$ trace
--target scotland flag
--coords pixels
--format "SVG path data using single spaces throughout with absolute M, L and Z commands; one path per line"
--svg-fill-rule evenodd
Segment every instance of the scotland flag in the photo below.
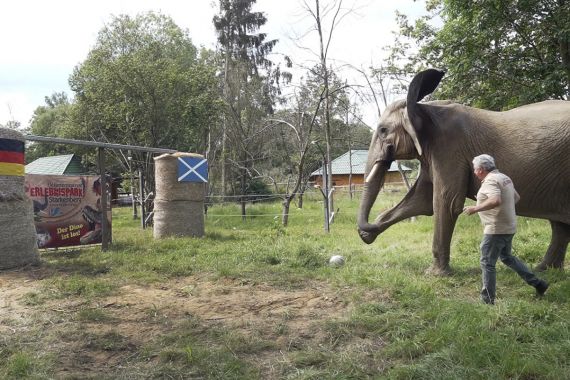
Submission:
M 178 182 L 199 182 L 208 183 L 208 170 L 207 159 L 200 157 L 178 157 Z

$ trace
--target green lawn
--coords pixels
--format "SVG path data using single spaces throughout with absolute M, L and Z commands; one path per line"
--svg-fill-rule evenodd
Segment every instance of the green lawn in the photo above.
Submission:
M 209 208 L 204 238 L 152 239 L 152 230 L 141 230 L 126 208 L 113 210 L 113 248 L 104 254 L 97 249 L 43 252 L 43 266 L 31 270 L 0 273 L 0 292 L 9 296 L 0 309 L 0 379 L 92 378 L 97 379 L 273 379 L 570 379 L 570 282 L 565 272 L 552 270 L 541 275 L 552 284 L 542 300 L 511 271 L 498 263 L 498 298 L 495 307 L 482 304 L 478 297 L 480 278 L 478 251 L 481 228 L 477 217 L 460 216 L 452 244 L 452 276 L 438 277 L 424 274 L 431 263 L 432 217 L 422 217 L 393 226 L 369 246 L 361 242 L 355 230 L 358 201 L 339 194 L 334 207 L 340 209 L 328 235 L 323 230 L 322 201 L 307 198 L 303 209 L 292 208 L 289 227 L 280 226 L 280 203 L 259 204 L 247 207 L 250 215 L 245 223 L 239 216 L 239 207 L 230 205 Z M 545 221 L 520 218 L 513 252 L 530 265 L 538 264 L 546 249 L 551 230 Z M 375 207 L 375 212 L 398 203 L 404 193 L 382 194 Z M 346 257 L 346 264 L 338 269 L 327 266 L 327 259 L 336 253 Z

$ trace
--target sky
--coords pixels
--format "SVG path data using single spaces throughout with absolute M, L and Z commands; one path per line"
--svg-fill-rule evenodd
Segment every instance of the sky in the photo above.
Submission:
M 69 0 L 20 0 L 16 1 L 3 1 L 0 6 L 0 124 L 5 124 L 9 121 L 19 121 L 23 127 L 28 126 L 34 110 L 39 106 L 45 105 L 44 98 L 56 92 L 65 92 L 69 98 L 74 98 L 68 84 L 68 79 L 74 68 L 83 62 L 94 45 L 99 31 L 116 16 L 126 14 L 133 16 L 151 11 L 170 16 L 180 28 L 188 30 L 190 37 L 195 45 L 215 49 L 216 38 L 212 20 L 218 9 L 214 0 L 103 0 L 91 1 Z M 395 15 L 396 9 L 414 18 L 425 13 L 424 1 L 404 0 L 343 0 L 343 7 L 355 9 L 340 21 L 332 36 L 329 59 L 333 66 L 345 66 L 349 64 L 362 69 L 380 63 L 384 54 L 381 48 L 393 42 L 392 31 L 396 30 Z M 280 40 L 273 52 L 288 55 L 300 66 L 311 67 L 316 61 L 318 35 L 311 31 L 312 21 L 304 9 L 303 0 L 258 0 L 253 10 L 264 12 L 268 21 L 261 31 L 267 33 L 267 38 Z M 369 125 L 375 124 L 377 113 L 373 104 L 364 105 L 364 121 Z M 365 80 L 353 70 L 345 69 L 341 75 L 355 82 Z M 322 8 L 331 0 L 320 0 Z M 311 6 L 315 0 L 305 0 Z

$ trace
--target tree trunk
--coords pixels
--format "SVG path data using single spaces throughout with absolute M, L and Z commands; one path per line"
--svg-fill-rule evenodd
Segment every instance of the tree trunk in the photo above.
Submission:
M 566 75 L 567 85 L 567 89 L 570 88 L 570 38 L 566 37 L 560 37 L 559 43 L 562 62 Z M 568 100 L 570 96 L 570 92 L 567 92 L 566 96 L 566 100 Z
M 396 161 L 398 169 L 407 189 L 407 191 L 410 191 L 411 187 L 409 183 L 408 179 L 405 174 L 401 166 L 400 160 L 399 162 L 398 160 Z M 416 221 L 416 217 L 415 216 L 410 218 L 411 221 L 414 222 Z
M 241 183 L 241 192 L 242 196 L 240 197 L 241 199 L 241 211 L 242 221 L 246 221 L 246 203 L 247 199 L 246 192 L 246 174 L 247 174 L 245 169 L 242 169 L 242 173 L 240 181 Z
M 409 191 L 411 187 L 407 178 L 401 166 L 401 165 L 400 161 L 397 160 L 396 162 L 398 169 L 399 172 L 406 187 L 408 191 Z
M 226 194 L 226 145 L 227 127 L 228 117 L 224 112 L 222 119 L 222 136 L 221 159 L 221 190 L 222 202 Z M 228 99 L 228 88 L 229 84 L 228 81 L 229 61 L 230 57 L 229 52 L 229 46 L 226 46 L 225 62 L 224 67 L 224 75 L 223 96 L 225 101 L 229 103 L 230 99 Z
M 330 107 L 329 76 L 325 49 L 323 41 L 323 32 L 321 22 L 319 0 L 315 0 L 316 8 L 316 14 L 317 30 L 319 35 L 320 47 L 320 61 L 323 72 L 324 97 L 325 107 L 324 111 L 325 115 L 325 123 L 326 157 L 326 162 L 328 174 L 326 180 L 328 185 L 324 188 L 332 189 L 332 174 L 331 151 L 330 119 Z M 332 197 L 327 194 L 328 206 L 328 210 L 334 210 L 334 207 Z
M 288 223 L 290 206 L 290 204 L 293 198 L 292 194 L 288 196 L 286 196 L 283 202 L 282 217 L 282 225 L 287 227 Z
M 348 132 L 349 152 L 349 192 L 350 200 L 354 199 L 353 198 L 353 192 L 352 187 L 353 189 L 352 180 L 352 167 L 353 169 L 352 162 L 352 141 L 350 128 Z M 346 122 L 347 128 L 348 126 L 348 121 L 349 123 L 348 114 L 348 108 L 347 106 Z

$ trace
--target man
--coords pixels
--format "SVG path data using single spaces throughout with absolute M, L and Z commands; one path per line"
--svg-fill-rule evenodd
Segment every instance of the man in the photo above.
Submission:
M 506 265 L 512 269 L 524 280 L 536 289 L 537 295 L 541 296 L 545 293 L 549 286 L 547 282 L 538 278 L 522 261 L 512 255 L 512 240 L 516 230 L 516 223 L 515 204 L 519 201 L 520 197 L 516 191 L 510 178 L 496 169 L 494 159 L 490 155 L 484 154 L 473 158 L 474 173 L 481 182 L 481 186 L 477 194 L 477 201 L 476 206 L 469 206 L 464 208 L 464 214 L 471 215 L 478 212 L 484 228 L 484 235 L 481 245 L 481 256 L 480 261 L 482 272 L 482 284 L 481 299 L 488 304 L 494 304 L 496 293 L 496 274 L 495 265 L 498 258 Z

